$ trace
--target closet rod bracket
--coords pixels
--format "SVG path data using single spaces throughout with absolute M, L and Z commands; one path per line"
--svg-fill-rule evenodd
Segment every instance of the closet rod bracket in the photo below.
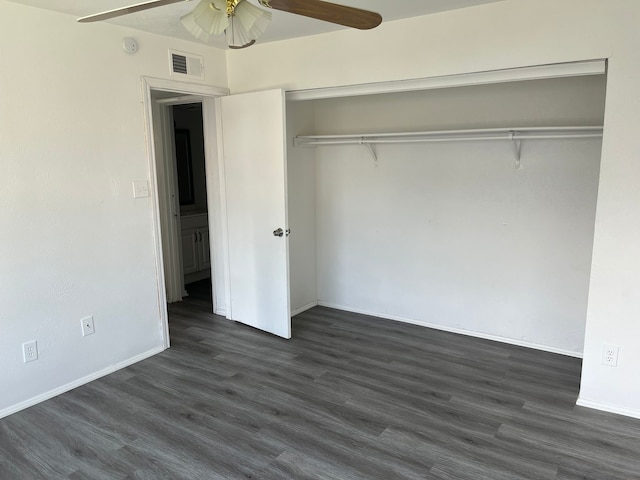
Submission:
M 377 154 L 374 147 L 371 143 L 366 142 L 364 138 L 360 138 L 360 144 L 366 146 L 371 156 L 374 161 L 374 165 L 377 169 L 378 165 L 378 159 Z
M 514 138 L 517 132 L 513 131 L 509 131 L 509 137 L 513 147 L 515 158 L 515 168 L 520 170 L 521 166 L 521 140 Z

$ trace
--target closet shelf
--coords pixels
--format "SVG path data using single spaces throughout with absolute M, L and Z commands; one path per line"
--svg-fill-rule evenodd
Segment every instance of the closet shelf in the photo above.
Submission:
M 299 135 L 294 138 L 294 146 L 305 147 L 337 145 L 366 145 L 377 165 L 377 155 L 373 145 L 380 144 L 441 142 L 484 141 L 490 140 L 494 141 L 505 140 L 512 142 L 516 163 L 516 168 L 520 168 L 520 149 L 522 140 L 565 139 L 590 138 L 602 137 L 603 131 L 603 126 L 567 126 L 563 127 L 523 127 L 501 128 L 454 130 L 428 131 L 393 133 L 361 134 L 331 135 Z

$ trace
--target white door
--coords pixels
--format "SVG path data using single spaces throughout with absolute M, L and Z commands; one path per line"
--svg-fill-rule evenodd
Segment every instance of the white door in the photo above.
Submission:
M 268 91 L 228 96 L 220 99 L 220 105 L 224 167 L 228 249 L 228 270 L 230 301 L 227 316 L 231 319 L 285 338 L 291 338 L 291 324 L 289 298 L 289 283 L 287 221 L 285 131 L 285 99 L 283 90 Z M 279 228 L 284 235 L 277 236 Z

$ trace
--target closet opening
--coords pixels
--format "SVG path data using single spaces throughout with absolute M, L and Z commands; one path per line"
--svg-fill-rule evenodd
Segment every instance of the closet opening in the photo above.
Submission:
M 601 74 L 310 100 L 288 100 L 287 107 L 289 225 L 294 233 L 290 240 L 291 309 L 294 314 L 319 305 L 580 357 L 583 350 L 604 115 L 606 75 Z

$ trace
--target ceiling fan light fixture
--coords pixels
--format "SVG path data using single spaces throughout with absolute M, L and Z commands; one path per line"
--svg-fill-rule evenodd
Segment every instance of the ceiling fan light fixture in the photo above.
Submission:
M 218 35 L 225 32 L 227 43 L 231 48 L 245 48 L 255 43 L 256 39 L 264 33 L 271 21 L 272 15 L 270 11 L 264 10 L 252 4 L 246 0 L 201 0 L 195 9 L 180 19 L 184 27 L 195 37 L 204 42 L 208 42 L 212 36 Z
M 181 22 L 192 35 L 207 43 L 211 36 L 225 32 L 231 48 L 245 48 L 253 44 L 258 37 L 265 31 L 271 20 L 271 9 L 282 11 L 332 23 L 364 30 L 374 28 L 381 23 L 382 17 L 378 13 L 319 0 L 257 0 L 267 11 L 258 8 L 246 0 L 200 0 L 198 6 L 190 13 L 181 17 Z M 143 2 L 82 17 L 76 20 L 81 23 L 101 21 L 190 0 L 147 0 Z
M 229 17 L 229 24 L 225 31 L 227 43 L 230 48 L 244 48 L 251 45 L 265 32 L 271 21 L 272 16 L 271 12 L 257 7 L 246 0 L 241 0 L 235 7 Z

